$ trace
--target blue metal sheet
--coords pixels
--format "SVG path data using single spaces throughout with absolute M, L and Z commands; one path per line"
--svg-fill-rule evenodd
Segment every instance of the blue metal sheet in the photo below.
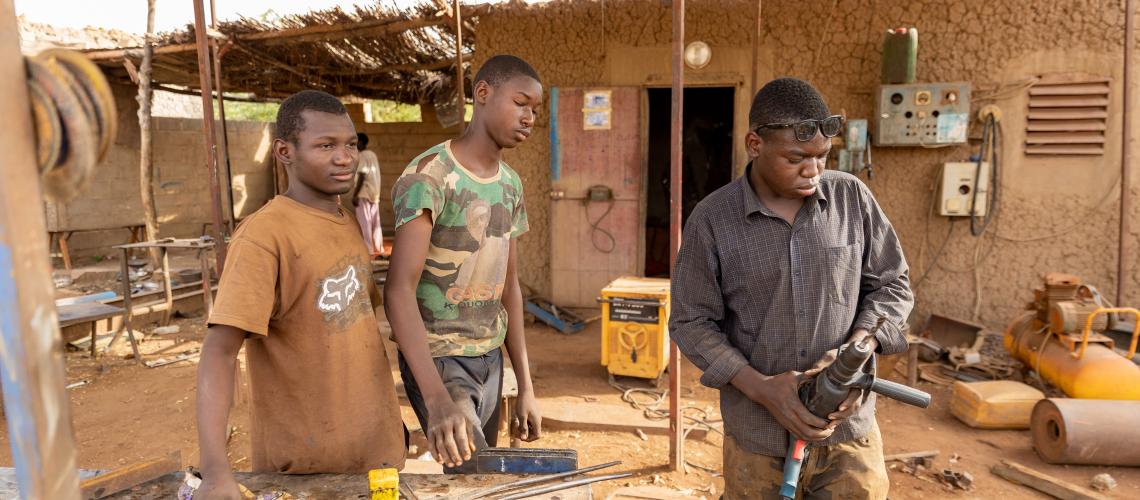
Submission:
M 550 90 L 550 111 L 549 126 L 550 128 L 551 180 L 556 181 L 560 180 L 561 172 L 561 158 L 558 137 L 558 105 L 559 87 L 552 87 Z

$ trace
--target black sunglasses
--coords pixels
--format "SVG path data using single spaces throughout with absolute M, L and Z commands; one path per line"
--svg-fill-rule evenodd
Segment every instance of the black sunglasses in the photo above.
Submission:
M 844 119 L 842 115 L 833 115 L 821 120 L 811 119 L 788 123 L 777 123 L 761 125 L 754 129 L 758 134 L 761 129 L 768 128 L 778 129 L 787 128 L 793 128 L 797 140 L 801 142 L 807 142 L 812 140 L 815 136 L 817 131 L 825 137 L 830 138 L 837 136 L 842 130 Z

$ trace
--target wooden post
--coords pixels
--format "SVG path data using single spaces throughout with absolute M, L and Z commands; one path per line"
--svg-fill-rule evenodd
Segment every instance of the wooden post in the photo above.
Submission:
M 12 456 L 20 497 L 32 499 L 80 499 L 75 446 L 69 400 L 65 387 L 66 377 L 52 281 L 48 244 L 24 58 L 20 51 L 16 14 L 12 0 L 0 0 L 0 113 L 5 119 L 4 133 L 0 134 L 0 148 L 6 157 L 0 164 L 0 244 L 0 362 L 4 405 Z
M 147 0 L 147 30 L 144 42 L 142 61 L 138 73 L 138 99 L 139 105 L 138 116 L 140 128 L 140 190 L 146 230 L 146 241 L 158 240 L 159 230 L 153 183 L 153 143 L 151 127 L 152 119 L 152 65 L 154 50 L 152 39 L 154 35 L 155 13 L 155 0 Z M 149 255 L 154 269 L 160 265 L 157 249 L 149 249 Z
M 216 247 L 216 268 L 220 275 L 223 269 L 227 247 L 224 237 L 225 229 L 220 190 L 212 96 L 212 84 L 210 59 L 205 26 L 203 0 L 193 0 L 195 23 L 195 29 L 203 115 L 202 119 L 207 161 L 206 166 L 210 188 L 213 213 L 213 235 Z
M 222 176 L 224 181 L 227 194 L 227 208 L 224 214 L 228 223 L 225 234 L 231 234 L 236 223 L 236 216 L 233 211 L 234 201 L 233 202 L 232 176 L 230 156 L 228 150 L 228 135 L 224 104 L 223 88 L 221 74 L 221 59 L 224 51 L 219 48 L 219 42 L 211 39 L 211 49 L 213 60 L 213 73 L 217 99 L 218 113 L 218 120 L 220 128 L 220 139 Z M 210 0 L 211 27 L 217 30 L 217 20 L 215 4 L 215 0 Z
M 456 27 L 455 33 L 456 37 L 456 54 L 455 58 L 456 72 L 456 88 L 460 117 L 460 134 L 461 136 L 465 128 L 465 117 L 466 117 L 464 76 L 462 50 L 462 17 L 459 0 L 454 0 L 453 10 Z
M 684 0 L 673 0 L 672 83 L 672 100 L 670 146 L 671 152 L 670 171 L 671 202 L 670 207 L 670 269 L 673 269 L 681 243 L 682 217 L 682 141 L 684 70 L 683 54 L 684 48 Z M 680 354 L 676 344 L 671 342 L 669 367 L 670 449 L 670 467 L 674 472 L 682 469 L 684 461 L 684 433 L 682 427 L 680 397 Z

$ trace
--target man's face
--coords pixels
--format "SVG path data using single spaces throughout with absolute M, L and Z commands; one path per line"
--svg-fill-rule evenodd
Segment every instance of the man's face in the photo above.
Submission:
M 347 193 L 352 189 L 358 162 L 357 136 L 353 123 L 347 114 L 334 114 L 311 110 L 304 110 L 301 115 L 304 127 L 297 135 L 296 144 L 282 140 L 285 151 L 279 152 L 285 154 L 292 167 L 291 174 L 297 181 L 317 192 L 329 196 L 335 196 Z
M 501 83 L 498 87 L 493 87 L 482 81 L 478 83 L 475 90 L 476 98 L 482 101 L 484 117 L 488 132 L 495 143 L 504 148 L 514 148 L 530 137 L 539 110 L 542 104 L 542 85 L 537 81 L 527 76 L 517 75 Z
M 818 132 L 810 141 L 802 142 L 796 140 L 793 129 L 782 129 L 768 130 L 762 135 L 752 131 L 745 137 L 750 157 L 754 157 L 753 168 L 772 192 L 779 197 L 792 199 L 809 197 L 816 192 L 831 147 L 831 140 Z

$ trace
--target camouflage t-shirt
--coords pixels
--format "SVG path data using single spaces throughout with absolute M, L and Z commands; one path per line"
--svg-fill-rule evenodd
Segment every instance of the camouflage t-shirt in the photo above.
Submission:
M 393 200 L 397 228 L 429 210 L 433 226 L 427 257 L 417 289 L 417 301 L 428 335 L 429 349 L 433 357 L 482 355 L 501 346 L 507 332 L 507 314 L 501 303 L 507 269 L 510 241 L 529 230 L 520 178 L 509 166 L 501 161 L 497 175 L 489 178 L 478 178 L 455 160 L 448 141 L 429 149 L 411 161 L 393 188 Z

